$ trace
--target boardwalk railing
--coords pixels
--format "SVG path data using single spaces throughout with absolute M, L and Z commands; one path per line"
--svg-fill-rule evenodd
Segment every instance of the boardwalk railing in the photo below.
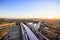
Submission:
M 24 26 L 20 24 L 21 26 L 22 31 L 22 35 L 24 40 L 28 40 L 28 36 L 26 31 L 24 27 L 22 27 Z
M 39 40 L 35 35 L 28 27 L 29 26 L 24 25 L 26 24 L 21 23 L 21 26 L 22 24 L 25 29 L 29 38 L 29 40 Z

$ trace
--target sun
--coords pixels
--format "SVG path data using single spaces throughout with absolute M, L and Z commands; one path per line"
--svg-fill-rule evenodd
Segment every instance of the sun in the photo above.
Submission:
M 47 16 L 47 18 L 51 19 L 55 17 L 52 16 Z

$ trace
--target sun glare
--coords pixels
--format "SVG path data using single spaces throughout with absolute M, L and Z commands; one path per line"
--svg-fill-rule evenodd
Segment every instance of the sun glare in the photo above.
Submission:
M 47 18 L 51 19 L 55 17 L 52 16 L 47 16 Z

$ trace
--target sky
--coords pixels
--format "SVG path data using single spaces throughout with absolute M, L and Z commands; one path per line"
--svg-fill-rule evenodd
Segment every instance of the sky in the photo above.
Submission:
M 51 16 L 56 17 L 60 17 L 60 0 L 0 0 L 0 17 L 8 17 L 13 18 L 11 17 L 18 18 L 23 18 L 28 17 L 26 18 L 32 17 L 30 18 L 36 17 L 34 18 L 45 17 Z

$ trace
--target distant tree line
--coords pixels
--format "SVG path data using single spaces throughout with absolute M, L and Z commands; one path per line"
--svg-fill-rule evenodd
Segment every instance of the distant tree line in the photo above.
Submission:
M 4 24 L 13 22 L 13 21 L 8 19 L 0 18 L 0 24 Z
M 0 24 L 8 23 L 6 22 L 8 21 L 1 18 L 0 19 Z

